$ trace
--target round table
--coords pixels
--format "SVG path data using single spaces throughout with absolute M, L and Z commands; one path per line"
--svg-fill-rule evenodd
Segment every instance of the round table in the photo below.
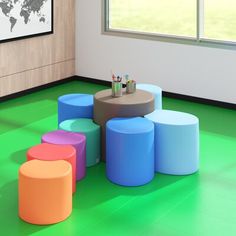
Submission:
M 97 92 L 94 97 L 94 122 L 101 126 L 101 130 L 102 160 L 105 161 L 105 150 L 106 136 L 105 138 L 106 130 L 106 122 L 111 119 L 115 117 L 130 117 L 143 116 L 150 113 L 154 111 L 154 97 L 152 93 L 142 90 L 136 90 L 136 92 L 131 94 L 127 94 L 124 88 L 122 97 L 111 97 L 112 92 L 111 89 L 108 89 Z

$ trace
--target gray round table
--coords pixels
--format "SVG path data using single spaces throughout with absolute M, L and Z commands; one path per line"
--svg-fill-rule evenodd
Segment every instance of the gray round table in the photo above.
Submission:
M 150 113 L 154 111 L 154 96 L 149 92 L 142 90 L 136 90 L 136 92 L 131 94 L 127 94 L 124 88 L 123 92 L 123 96 L 115 98 L 111 96 L 112 93 L 111 89 L 108 89 L 97 92 L 94 97 L 94 122 L 101 126 L 101 141 L 102 149 L 101 147 L 102 153 L 102 160 L 105 161 L 105 152 L 106 136 L 105 138 L 106 130 L 106 122 L 112 118 L 117 117 L 130 117 L 143 116 Z

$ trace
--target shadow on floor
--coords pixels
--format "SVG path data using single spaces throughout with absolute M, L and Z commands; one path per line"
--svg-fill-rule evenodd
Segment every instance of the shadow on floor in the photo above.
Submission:
M 172 176 L 168 175 L 156 174 L 153 180 L 149 183 L 143 186 L 135 187 L 127 187 L 116 185 L 112 183 L 106 178 L 105 171 L 105 163 L 101 163 L 93 167 L 87 168 L 87 174 L 85 179 L 77 183 L 77 191 L 73 198 L 73 208 L 83 209 L 87 209 L 93 207 L 102 203 L 113 199 L 120 196 L 142 196 L 156 191 L 160 191 L 161 189 L 174 184 L 179 181 L 183 180 L 184 178 L 188 178 L 188 176 Z
M 26 160 L 26 154 L 28 150 L 29 149 L 25 149 L 18 151 L 12 154 L 10 158 L 11 158 L 11 160 L 20 165 L 24 163 Z
M 31 235 L 31 234 L 39 231 L 48 227 L 50 226 L 42 226 L 32 225 L 25 222 L 21 220 L 18 216 L 18 194 L 16 194 L 18 191 L 18 180 L 14 180 L 14 181 L 9 182 L 2 187 L 0 189 L 0 207 L 1 211 L 0 218 L 0 223 L 1 235 L 18 235 L 22 236 Z
M 17 128 L 20 128 L 34 122 L 36 122 L 49 116 L 57 114 L 57 100 L 59 96 L 70 93 L 79 93 L 94 94 L 100 90 L 108 88 L 105 86 L 84 82 L 78 81 L 73 81 L 67 83 L 50 88 L 44 89 L 40 91 L 29 94 L 18 98 L 3 102 L 0 105 L 0 134 L 8 132 Z

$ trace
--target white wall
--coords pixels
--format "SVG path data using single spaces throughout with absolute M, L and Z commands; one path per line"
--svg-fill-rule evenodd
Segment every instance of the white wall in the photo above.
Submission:
M 139 82 L 146 82 L 159 85 L 165 91 L 188 95 L 232 103 L 236 103 L 236 50 L 229 50 L 177 44 L 117 37 L 109 36 L 101 34 L 101 0 L 76 0 L 77 4 L 76 9 L 77 13 L 76 28 L 76 74 L 82 76 L 105 80 L 111 80 L 111 69 L 115 72 L 120 74 L 127 73 Z

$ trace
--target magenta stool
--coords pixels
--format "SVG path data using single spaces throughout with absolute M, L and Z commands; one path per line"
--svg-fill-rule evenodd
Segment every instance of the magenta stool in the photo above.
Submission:
M 86 139 L 85 135 L 79 133 L 75 133 L 62 130 L 57 130 L 45 134 L 42 136 L 41 141 L 43 143 L 47 143 L 61 145 L 65 145 L 69 144 L 73 146 L 76 150 L 76 181 L 80 180 L 85 177 L 86 171 Z

